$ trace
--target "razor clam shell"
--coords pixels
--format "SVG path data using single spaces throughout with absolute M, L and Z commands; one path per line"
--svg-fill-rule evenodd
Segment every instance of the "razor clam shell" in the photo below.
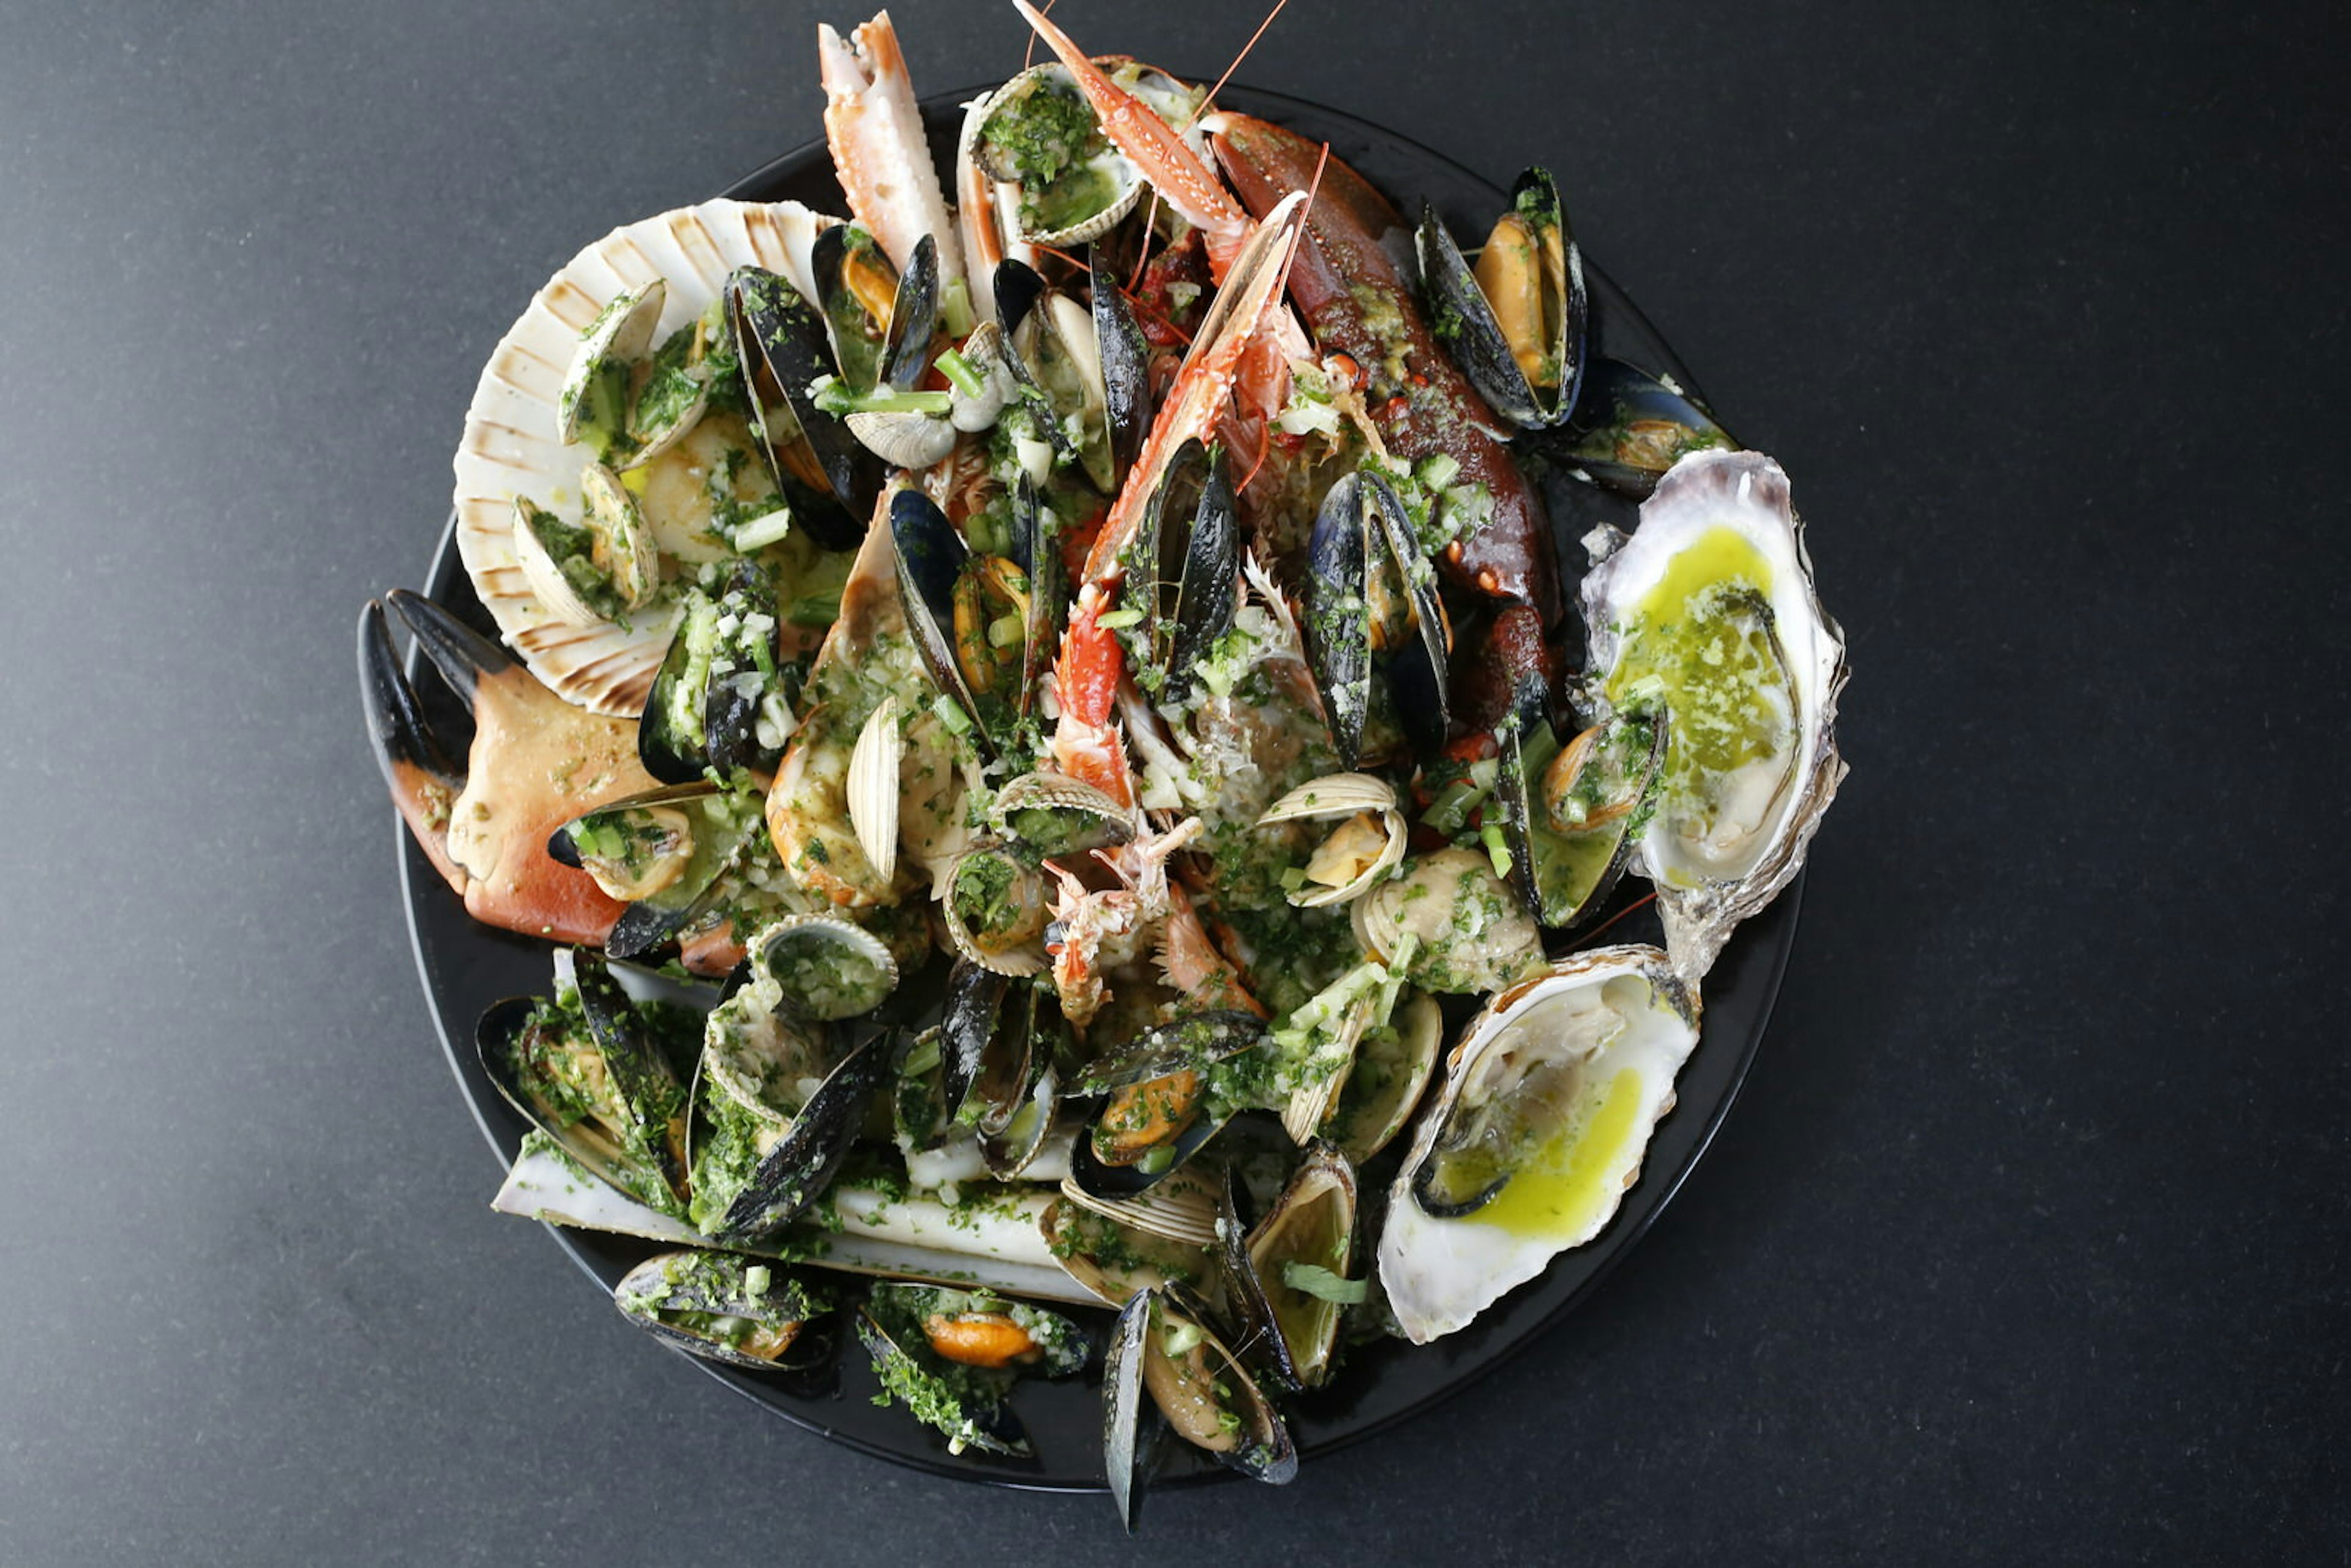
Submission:
M 675 626 L 675 611 L 633 617 L 631 625 L 569 626 L 550 613 L 532 591 L 515 555 L 511 531 L 513 497 L 528 494 L 570 521 L 579 516 L 579 475 L 594 455 L 587 446 L 563 444 L 558 434 L 557 401 L 584 329 L 611 298 L 662 277 L 668 294 L 653 339 L 656 343 L 703 311 L 737 265 L 757 265 L 782 274 L 805 294 L 811 291 L 808 256 L 818 230 L 839 221 L 793 203 L 757 204 L 716 200 L 619 227 L 576 255 L 539 291 L 496 346 L 477 383 L 453 465 L 459 558 L 503 636 L 540 681 L 569 701 L 611 717 L 639 715 Z M 664 553 L 693 561 L 711 556 L 708 541 L 663 533 L 656 526 L 656 543 Z

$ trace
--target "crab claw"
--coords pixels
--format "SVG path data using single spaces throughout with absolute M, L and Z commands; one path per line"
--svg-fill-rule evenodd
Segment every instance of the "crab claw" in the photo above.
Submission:
M 371 601 L 361 610 L 357 656 L 371 746 L 398 809 L 420 847 L 475 918 L 496 926 L 569 943 L 601 943 L 622 910 L 585 873 L 552 861 L 545 845 L 553 830 L 593 806 L 655 787 L 636 758 L 634 722 L 599 716 L 563 702 L 496 644 L 420 595 L 395 590 L 387 600 L 412 632 L 422 653 L 473 717 L 475 732 L 465 768 L 455 767 L 399 664 L 381 601 Z

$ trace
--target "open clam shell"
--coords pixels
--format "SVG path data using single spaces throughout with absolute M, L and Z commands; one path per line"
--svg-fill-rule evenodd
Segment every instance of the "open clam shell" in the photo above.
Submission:
M 1305 882 L 1288 894 L 1289 902 L 1301 908 L 1348 903 L 1370 891 L 1403 860 L 1409 834 L 1393 788 L 1376 776 L 1348 772 L 1312 780 L 1288 792 L 1259 817 L 1259 826 L 1300 820 L 1336 823 L 1336 828 L 1322 842 L 1304 869 Z
M 631 617 L 631 625 L 571 626 L 554 615 L 532 590 L 514 552 L 513 498 L 528 494 L 563 516 L 578 514 L 580 473 L 595 453 L 560 438 L 558 403 L 582 333 L 612 298 L 661 279 L 667 285 L 654 340 L 695 319 L 717 296 L 732 267 L 747 264 L 779 271 L 809 288 L 808 255 L 818 229 L 835 221 L 796 204 L 713 201 L 618 228 L 579 253 L 541 288 L 494 351 L 475 392 L 454 465 L 459 557 L 500 632 L 540 681 L 569 701 L 611 716 L 631 717 L 639 713 L 670 639 L 674 612 L 666 608 Z M 710 558 L 714 546 L 654 520 L 655 544 L 663 553 L 688 562 Z

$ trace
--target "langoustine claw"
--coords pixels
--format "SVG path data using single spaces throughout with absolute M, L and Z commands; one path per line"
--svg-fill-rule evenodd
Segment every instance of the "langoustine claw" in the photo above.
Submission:
M 819 25 L 819 54 L 828 102 L 824 118 L 832 160 L 853 214 L 903 272 L 921 238 L 929 235 L 935 242 L 941 295 L 965 287 L 965 267 L 904 58 L 886 9 L 843 37 L 829 25 Z
M 559 863 L 547 853 L 547 840 L 561 824 L 597 806 L 656 787 L 637 758 L 635 721 L 601 716 L 564 702 L 497 646 L 435 604 L 403 590 L 387 596 L 416 637 L 419 647 L 473 716 L 475 733 L 465 768 L 456 768 L 437 739 L 394 653 L 382 601 L 369 601 L 359 621 L 358 660 L 372 747 L 396 804 L 417 842 L 474 917 L 495 926 L 568 943 L 601 944 L 623 909 L 583 871 Z

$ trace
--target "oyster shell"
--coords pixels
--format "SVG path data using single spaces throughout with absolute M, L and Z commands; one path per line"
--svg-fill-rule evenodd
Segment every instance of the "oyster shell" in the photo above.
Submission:
M 1833 733 L 1836 702 L 1847 674 L 1842 632 L 1822 607 L 1784 472 L 1769 456 L 1749 452 L 1703 451 L 1683 456 L 1659 482 L 1629 540 L 1604 529 L 1593 542 L 1596 563 L 1582 586 L 1590 641 L 1591 695 L 1603 711 L 1664 712 L 1669 726 L 1668 749 L 1656 810 L 1634 848 L 1634 863 L 1654 884 L 1676 972 L 1693 984 L 1707 972 L 1735 925 L 1763 909 L 1801 868 L 1807 845 L 1845 772 Z
M 818 230 L 839 221 L 793 203 L 751 204 L 721 200 L 665 213 L 615 230 L 579 253 L 541 288 L 494 351 L 475 389 L 453 467 L 460 559 L 504 637 L 540 681 L 569 701 L 615 718 L 638 716 L 671 638 L 677 612 L 670 606 L 632 616 L 627 630 L 607 622 L 580 627 L 562 622 L 533 590 L 514 551 L 513 497 L 528 494 L 569 518 L 578 516 L 582 469 L 596 455 L 587 447 L 561 441 L 558 405 L 582 333 L 614 298 L 661 279 L 667 284 L 654 343 L 698 316 L 716 298 L 734 267 L 751 264 L 780 272 L 812 297 L 808 257 Z M 662 553 L 686 561 L 710 559 L 714 546 L 653 517 L 654 542 Z M 705 422 L 672 451 L 689 459 Z
M 1698 1039 L 1697 997 L 1677 978 L 1665 954 L 1652 947 L 1625 945 L 1581 953 L 1496 996 L 1448 1055 L 1443 1085 L 1391 1190 L 1389 1215 L 1378 1251 L 1381 1280 L 1398 1325 L 1419 1344 L 1459 1329 L 1505 1292 L 1541 1272 L 1551 1259 L 1599 1235 L 1638 1175 L 1651 1130 L 1674 1105 L 1674 1079 Z

